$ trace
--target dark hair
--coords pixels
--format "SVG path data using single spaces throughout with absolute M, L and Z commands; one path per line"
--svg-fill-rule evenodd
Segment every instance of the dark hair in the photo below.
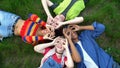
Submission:
M 55 30 L 55 34 L 56 38 L 58 36 L 63 36 L 63 31 L 62 33 L 63 29 L 64 28 L 60 28 Z

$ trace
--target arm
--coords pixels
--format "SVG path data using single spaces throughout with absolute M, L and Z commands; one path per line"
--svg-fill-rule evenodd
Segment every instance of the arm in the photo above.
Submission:
M 85 26 L 71 25 L 67 28 L 69 28 L 74 31 L 84 30 L 88 30 L 84 32 L 87 32 L 84 34 L 91 36 L 91 37 L 96 38 L 101 35 L 104 31 L 105 30 L 105 26 L 102 24 L 95 22 L 91 25 Z
M 23 41 L 33 45 L 37 44 L 38 41 L 45 40 L 45 39 L 49 40 L 53 40 L 54 36 L 51 35 L 51 34 L 47 34 L 43 36 L 23 36 L 22 39 Z
M 77 24 L 83 22 L 84 18 L 83 20 L 83 17 L 78 17 L 74 18 L 74 19 L 63 22 L 57 22 L 58 24 L 59 25 L 55 28 L 57 29 L 63 25 L 70 24 Z
M 41 0 L 42 2 L 43 7 L 47 15 L 48 18 L 49 16 L 53 18 L 49 10 L 48 6 L 52 6 L 54 4 L 48 0 Z
M 81 58 L 76 48 L 71 39 L 71 35 L 70 30 L 63 29 L 63 33 L 64 35 L 67 39 L 70 45 L 70 47 L 72 54 L 71 55 L 73 60 L 77 63 L 79 63 L 81 60 Z M 67 35 L 68 34 L 70 35 Z
M 81 58 L 76 48 L 75 47 L 75 46 L 72 41 L 72 40 L 69 39 L 68 42 L 69 40 L 70 47 L 72 54 L 71 55 L 74 61 L 77 63 L 81 62 Z
M 83 17 L 77 17 L 71 20 L 66 21 L 62 23 L 63 25 L 68 24 L 77 24 L 83 22 L 84 18 L 83 20 Z
M 52 42 L 48 43 L 39 44 L 35 46 L 34 45 L 34 50 L 39 53 L 44 53 L 45 52 L 45 48 L 52 46 L 54 46 L 56 43 L 56 41 L 58 38 L 59 37 L 55 38 Z
M 40 25 L 41 26 L 48 28 L 53 26 L 49 25 L 47 24 L 49 23 L 47 23 L 40 18 L 40 17 L 35 14 L 29 14 L 29 19 L 34 22 Z M 52 19 L 51 18 L 47 21 L 50 23 Z M 48 18 L 49 18 L 49 17 L 48 16 Z
M 41 25 L 42 26 L 46 27 L 46 22 L 41 19 L 38 15 L 34 14 L 29 14 L 29 19 L 34 22 Z
M 43 40 L 43 36 L 23 36 L 22 39 L 23 41 L 29 43 L 30 44 L 34 44 L 36 40 L 37 41 Z
M 35 46 L 34 45 L 34 50 L 39 53 L 45 53 L 45 48 L 52 46 L 54 46 L 53 43 L 54 42 L 49 42 L 51 43 L 47 43 L 39 44 Z
M 91 25 L 85 26 L 73 25 L 69 25 L 68 28 L 74 31 L 87 30 L 94 30 L 94 27 Z
M 66 51 L 67 59 L 67 61 L 65 61 L 65 66 L 66 64 L 67 68 L 73 68 L 74 66 L 74 64 L 69 50 L 68 43 L 68 41 L 67 44 L 63 45 Z M 67 41 L 67 39 L 65 40 Z

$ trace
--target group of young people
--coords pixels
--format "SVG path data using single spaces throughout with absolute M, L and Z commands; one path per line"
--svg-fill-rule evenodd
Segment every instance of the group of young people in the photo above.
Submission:
M 98 37 L 104 32 L 105 28 L 105 26 L 104 25 L 100 23 L 95 21 L 92 25 L 88 25 L 84 26 L 76 25 L 78 24 L 82 22 L 83 22 L 84 18 L 81 16 L 79 16 L 80 12 L 85 8 L 85 4 L 86 0 L 64 0 L 59 4 L 54 3 L 49 0 L 41 0 L 43 7 L 47 15 L 47 20 L 46 22 L 41 19 L 38 15 L 34 14 L 29 14 L 29 15 L 27 20 L 23 20 L 20 16 L 1 10 L 0 11 L 0 40 L 2 41 L 3 38 L 13 36 L 11 35 L 21 36 L 22 40 L 34 46 L 34 50 L 39 53 L 41 53 L 45 56 L 41 59 L 40 66 L 38 67 L 43 68 L 63 68 L 65 67 L 70 68 L 74 68 L 75 65 L 78 68 L 120 68 L 119 64 L 115 62 L 111 56 L 109 55 L 101 48 L 99 46 L 95 40 Z M 50 12 L 49 10 L 49 6 L 51 8 L 56 15 L 53 17 Z M 79 35 L 77 33 L 81 31 L 82 31 Z

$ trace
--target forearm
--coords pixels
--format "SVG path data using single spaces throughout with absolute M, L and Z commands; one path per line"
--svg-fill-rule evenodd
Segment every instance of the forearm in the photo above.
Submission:
M 72 40 L 69 39 L 68 42 L 69 40 L 70 47 L 72 54 L 71 55 L 73 60 L 77 63 L 79 63 L 81 60 L 81 58 L 75 46 L 72 41 Z
M 44 49 L 48 47 L 53 46 L 52 42 L 48 43 L 39 44 L 35 46 L 34 45 L 34 50 L 38 50 L 39 50 L 39 51 Z M 37 52 L 38 52 L 38 51 L 37 51 Z
M 91 25 L 87 25 L 89 26 L 79 26 L 79 30 L 94 30 L 94 27 Z
M 74 66 L 74 64 L 72 58 L 70 54 L 69 48 L 67 46 L 66 51 L 67 57 L 66 66 L 69 68 L 73 68 Z
M 77 24 L 83 22 L 84 18 L 83 20 L 83 17 L 78 17 L 74 18 L 74 19 L 63 22 L 63 25 L 68 24 Z
M 45 0 L 41 0 L 42 2 L 43 7 L 47 15 L 47 16 L 51 16 L 52 18 L 52 16 L 49 10 L 47 2 L 49 1 Z

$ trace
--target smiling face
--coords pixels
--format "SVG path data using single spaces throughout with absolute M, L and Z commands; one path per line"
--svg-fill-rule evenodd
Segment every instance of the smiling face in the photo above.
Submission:
M 66 18 L 62 15 L 58 15 L 56 16 L 51 20 L 50 20 L 46 23 L 52 26 L 57 27 L 59 24 L 59 22 L 63 22 L 65 19 Z
M 73 31 L 72 30 L 71 35 L 72 40 L 74 40 L 78 39 L 78 35 L 77 32 Z
M 38 28 L 36 35 L 37 36 L 43 36 L 47 34 L 51 34 L 51 36 L 55 36 L 55 32 L 53 31 L 47 30 L 49 29 L 44 29 Z
M 65 49 L 63 46 L 64 44 L 65 46 L 65 42 L 66 40 L 65 39 L 60 37 L 60 38 L 56 40 L 55 49 L 56 53 L 60 54 L 64 54 L 63 53 Z

